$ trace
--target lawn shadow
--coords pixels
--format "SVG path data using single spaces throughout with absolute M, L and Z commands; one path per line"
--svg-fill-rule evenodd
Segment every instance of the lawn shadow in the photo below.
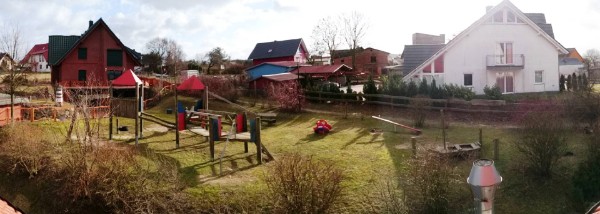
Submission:
M 183 168 L 182 171 L 186 172 L 186 179 L 192 179 L 191 175 L 194 175 L 193 179 L 196 181 L 196 184 L 201 184 L 212 181 L 216 180 L 225 176 L 233 175 L 240 172 L 260 166 L 256 159 L 256 154 L 250 153 L 245 153 L 241 152 L 225 156 L 223 158 L 215 157 L 215 161 L 208 161 Z M 204 168 L 209 168 L 210 175 L 206 176 L 200 176 L 197 172 Z
M 313 132 L 310 132 L 312 133 L 306 135 L 304 138 L 300 139 L 299 140 L 295 145 L 298 145 L 308 143 L 310 142 L 319 140 L 323 139 L 327 136 L 334 133 L 330 132 L 329 134 L 317 134 Z

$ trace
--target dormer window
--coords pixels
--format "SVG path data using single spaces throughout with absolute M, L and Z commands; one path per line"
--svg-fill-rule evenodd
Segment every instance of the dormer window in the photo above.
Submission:
M 524 23 L 521 19 L 516 16 L 516 14 L 511 11 L 507 9 L 505 9 L 503 10 L 498 11 L 490 18 L 489 22 L 494 23 Z

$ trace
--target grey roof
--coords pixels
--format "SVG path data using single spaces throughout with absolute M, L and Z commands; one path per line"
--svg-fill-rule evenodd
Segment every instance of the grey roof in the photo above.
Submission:
M 545 32 L 551 37 L 554 38 L 554 35 L 552 25 L 548 23 L 546 23 L 545 15 L 542 13 L 524 13 L 529 19 L 537 25 Z
M 297 39 L 287 40 L 281 41 L 277 41 L 262 43 L 257 43 L 254 49 L 248 58 L 249 59 L 260 59 L 282 57 L 291 56 L 295 55 L 302 42 L 301 38 Z
M 564 57 L 566 58 L 559 58 L 559 65 L 583 65 L 582 61 L 581 63 L 577 58 L 568 58 Z
M 436 45 L 405 45 L 401 58 L 404 60 L 402 69 L 403 75 L 407 75 L 413 70 L 420 65 L 440 50 L 446 44 L 438 44 Z

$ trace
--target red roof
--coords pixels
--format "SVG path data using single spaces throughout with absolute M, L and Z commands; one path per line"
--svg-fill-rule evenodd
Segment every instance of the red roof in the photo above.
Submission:
M 112 81 L 112 85 L 115 86 L 136 86 L 136 82 L 138 84 L 142 84 L 142 81 L 135 75 L 131 69 L 129 70 L 124 72 L 117 78 Z
M 299 70 L 300 74 L 332 74 L 338 71 L 350 71 L 353 69 L 348 66 L 344 64 L 341 64 L 337 65 L 332 65 L 312 66 L 303 66 L 298 69 L 299 68 L 297 68 L 293 70 L 289 72 L 291 73 L 297 73 Z
M 279 82 L 298 79 L 298 75 L 293 74 L 289 73 L 282 73 L 278 74 L 264 75 L 260 78 L 263 78 L 278 82 Z
M 182 82 L 177 88 L 177 90 L 202 90 L 206 87 L 205 86 L 197 76 L 191 76 L 191 77 Z
M 45 61 L 48 61 L 48 43 L 44 43 L 46 44 L 37 44 L 32 47 L 32 48 L 25 56 L 21 61 L 22 62 L 28 62 L 30 57 L 37 54 L 43 54 Z

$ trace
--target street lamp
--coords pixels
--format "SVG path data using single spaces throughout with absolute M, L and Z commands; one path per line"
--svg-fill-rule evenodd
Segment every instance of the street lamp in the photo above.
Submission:
M 502 182 L 502 178 L 496 169 L 494 165 L 494 161 L 489 159 L 480 159 L 474 161 L 469 177 L 467 178 L 467 182 L 470 186 L 474 199 L 475 213 L 482 214 L 494 214 L 493 204 L 495 191 L 500 183 Z

